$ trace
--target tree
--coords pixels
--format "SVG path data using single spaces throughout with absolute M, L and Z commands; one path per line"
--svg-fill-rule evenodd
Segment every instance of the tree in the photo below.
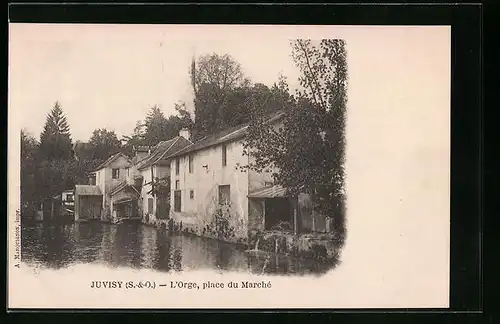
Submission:
M 165 135 L 167 126 L 167 120 L 164 115 L 161 111 L 159 107 L 155 105 L 155 106 L 151 107 L 150 111 L 145 119 L 145 126 L 146 130 L 144 135 L 145 141 L 149 146 L 153 146 L 157 144 L 161 141 L 165 139 Z
M 212 54 L 199 57 L 198 61 L 191 66 L 190 75 L 194 92 L 196 97 L 197 92 L 203 85 L 208 84 L 212 85 L 217 89 L 221 91 L 229 90 L 244 84 L 249 81 L 244 78 L 241 66 L 233 57 L 228 54 L 220 55 L 214 53 Z
M 42 202 L 42 199 L 52 197 L 53 195 L 60 194 L 62 191 L 74 188 L 75 184 L 86 184 L 88 181 L 88 172 L 92 171 L 99 164 L 100 160 L 42 160 L 37 165 L 37 169 L 35 179 L 38 200 Z
M 122 152 L 127 155 L 132 156 L 135 147 L 146 145 L 145 134 L 145 127 L 146 125 L 140 120 L 136 122 L 136 127 L 134 128 L 133 133 L 129 136 L 123 135 L 121 140 L 122 144 Z
M 172 115 L 168 117 L 166 131 L 167 131 L 166 135 L 169 139 L 178 136 L 180 130 L 187 129 L 191 130 L 193 127 L 193 121 L 190 112 L 188 111 L 184 102 L 179 102 L 175 104 L 175 109 L 177 113 L 176 115 Z
M 21 133 L 21 159 L 20 163 L 21 169 L 20 190 L 21 196 L 21 202 L 22 214 L 32 215 L 36 209 L 37 197 L 35 178 L 39 161 L 38 151 L 39 147 L 37 141 L 33 136 L 29 135 L 26 131 L 22 130 Z
M 66 159 L 71 158 L 72 152 L 72 143 L 70 135 L 70 129 L 59 102 L 56 102 L 53 108 L 47 116 L 46 122 L 40 137 L 40 149 L 43 156 L 50 160 L 56 159 Z
M 177 115 L 172 115 L 166 118 L 158 106 L 153 106 L 145 119 L 145 126 L 144 141 L 146 145 L 153 146 L 157 144 L 161 141 L 169 140 L 177 136 L 182 128 L 192 128 L 192 121 L 189 113 L 186 108 L 183 102 L 175 104 L 175 108 L 177 112 Z
M 188 110 L 185 102 L 181 101 L 180 101 L 175 104 L 175 109 L 178 115 L 182 128 L 186 128 L 190 129 L 194 126 L 194 122 L 193 118 L 191 114 Z
M 221 55 L 215 54 L 201 56 L 196 63 L 193 59 L 190 71 L 191 82 L 194 94 L 195 118 L 193 127 L 193 135 L 196 140 L 200 138 L 223 129 L 229 124 L 227 121 L 229 115 L 227 105 L 231 100 L 229 97 L 239 88 L 249 87 L 250 81 L 244 77 L 242 70 L 241 65 L 228 54 Z
M 75 160 L 89 160 L 93 159 L 94 153 L 94 149 L 92 145 L 90 143 L 77 140 L 73 145 L 73 153 Z
M 252 109 L 252 116 L 245 145 L 245 154 L 252 156 L 255 160 L 247 167 L 260 172 L 271 170 L 275 183 L 285 187 L 289 195 L 295 196 L 301 193 L 309 193 L 313 201 L 313 208 L 322 215 L 333 217 L 335 227 L 339 233 L 344 234 L 344 157 L 345 145 L 344 141 L 347 79 L 347 66 L 345 44 L 343 40 L 326 39 L 320 42 L 319 47 L 312 44 L 311 40 L 297 40 L 292 43 L 292 56 L 301 73 L 299 81 L 303 88 L 295 97 L 289 97 L 284 101 L 288 108 L 284 110 L 283 126 L 277 129 L 265 123 L 265 110 L 263 104 L 256 104 Z M 282 81 L 277 87 L 283 95 L 287 91 L 286 82 Z
M 105 160 L 111 155 L 120 151 L 121 143 L 118 139 L 117 134 L 113 131 L 108 131 L 106 128 L 94 130 L 90 139 L 89 143 L 92 147 L 92 159 Z

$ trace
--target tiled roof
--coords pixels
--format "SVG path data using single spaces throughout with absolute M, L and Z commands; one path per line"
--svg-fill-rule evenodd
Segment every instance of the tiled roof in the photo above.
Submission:
M 147 151 L 151 148 L 150 147 L 145 145 L 142 145 L 134 147 L 135 151 L 142 152 L 149 152 Z
M 244 137 L 247 133 L 248 123 L 239 125 L 208 136 L 184 148 L 167 157 L 172 158 L 180 156 L 214 146 L 225 143 L 233 141 Z M 271 116 L 267 121 L 267 123 L 271 123 L 276 121 L 285 115 L 283 112 L 278 112 Z
M 122 189 L 128 186 L 127 181 L 122 181 L 122 182 L 112 189 L 111 189 L 109 194 L 112 195 L 115 193 L 119 192 Z
M 271 187 L 267 187 L 255 190 L 249 193 L 248 196 L 250 198 L 271 198 L 282 197 L 286 197 L 286 189 L 280 186 L 273 186 Z
M 123 181 L 110 191 L 110 195 L 112 196 L 120 192 L 125 189 L 131 189 L 136 195 L 140 195 L 138 191 L 132 186 L 127 183 L 127 181 Z
M 88 185 L 75 185 L 75 195 L 88 196 L 100 196 L 103 194 L 98 186 Z
M 120 152 L 113 155 L 112 155 L 106 160 L 93 170 L 95 171 L 99 170 L 107 166 L 121 156 L 125 158 L 131 163 L 131 162 L 128 156 Z
M 130 197 L 126 197 L 122 198 L 114 202 L 115 205 L 121 204 L 134 201 L 135 199 L 136 201 L 136 198 Z
M 187 143 L 183 145 L 188 145 L 192 143 L 183 137 L 178 136 L 174 138 L 167 141 L 163 141 L 157 144 L 152 150 L 151 154 L 142 160 L 137 163 L 137 169 L 140 170 L 145 168 L 154 164 L 164 157 L 172 153 L 174 154 L 173 149 L 176 143 L 180 141 L 184 141 Z

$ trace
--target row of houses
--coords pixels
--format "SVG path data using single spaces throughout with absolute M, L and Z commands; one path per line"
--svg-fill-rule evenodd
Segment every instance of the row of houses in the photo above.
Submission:
M 137 147 L 132 158 L 120 153 L 111 156 L 90 175 L 89 184 L 75 185 L 75 221 L 92 219 L 115 222 L 127 219 L 136 219 L 145 223 L 168 226 L 182 231 L 232 242 L 248 243 L 266 239 L 261 234 L 267 233 L 276 239 L 275 235 L 284 234 L 285 245 L 300 236 L 312 238 L 311 233 L 329 233 L 330 229 L 329 219 L 313 212 L 310 198 L 306 193 L 295 197 L 287 197 L 285 189 L 275 185 L 270 172 L 257 172 L 238 168 L 252 162 L 250 157 L 244 154 L 244 141 L 249 125 L 240 125 L 206 137 L 193 143 L 188 130 L 182 130 L 177 137 L 160 143 L 154 147 Z M 266 121 L 275 127 L 280 127 L 284 114 L 277 113 Z M 155 192 L 154 186 L 163 186 L 167 191 Z

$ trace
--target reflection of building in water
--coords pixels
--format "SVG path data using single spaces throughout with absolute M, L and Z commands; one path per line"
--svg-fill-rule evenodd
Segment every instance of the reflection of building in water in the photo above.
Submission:
M 170 248 L 168 251 L 168 268 L 172 270 L 178 271 L 182 271 L 183 269 L 183 255 L 186 251 L 183 250 L 183 246 L 182 241 L 179 236 L 173 236 L 171 239 L 170 244 Z
M 171 262 L 170 268 L 178 269 L 182 266 L 182 270 L 190 270 L 211 268 L 226 269 L 248 269 L 247 258 L 243 251 L 230 244 L 222 243 L 215 240 L 209 240 L 194 236 L 174 235 L 170 238 L 171 244 L 169 254 L 169 258 Z
M 119 258 L 116 247 L 117 227 L 115 226 L 107 226 L 106 230 L 103 231 L 103 233 L 99 251 L 98 253 L 99 257 L 98 259 L 103 261 L 109 264 L 116 264 Z
M 140 240 L 140 249 L 141 253 L 140 264 L 141 267 L 151 268 L 155 268 L 155 264 L 157 249 L 158 231 L 154 230 L 148 230 L 143 227 L 139 230 L 140 232 L 139 238 Z

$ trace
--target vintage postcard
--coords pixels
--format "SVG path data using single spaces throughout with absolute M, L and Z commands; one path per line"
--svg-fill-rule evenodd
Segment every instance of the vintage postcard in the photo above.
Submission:
M 8 153 L 8 308 L 136 308 L 140 309 L 225 308 L 449 308 L 450 192 L 450 128 L 451 28 L 444 26 L 122 25 L 85 24 L 9 24 Z

